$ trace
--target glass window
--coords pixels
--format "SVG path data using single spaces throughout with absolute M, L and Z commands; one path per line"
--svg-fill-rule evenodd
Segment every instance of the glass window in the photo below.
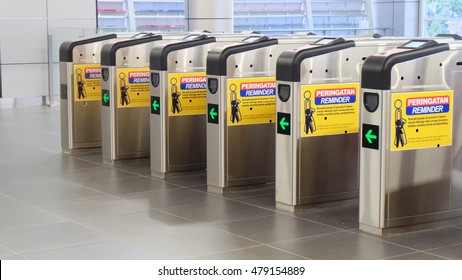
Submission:
M 184 0 L 159 0 L 155 1 L 147 0 L 97 0 L 98 22 L 98 28 L 100 32 L 141 31 L 181 31 L 185 30 Z
M 433 36 L 444 33 L 449 34 L 462 34 L 462 0 L 423 0 L 423 36 Z

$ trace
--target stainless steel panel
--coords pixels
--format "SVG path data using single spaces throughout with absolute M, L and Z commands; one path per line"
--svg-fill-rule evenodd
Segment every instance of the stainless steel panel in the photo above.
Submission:
M 115 160 L 115 137 L 117 129 L 115 122 L 115 106 L 117 106 L 116 81 L 116 67 L 103 66 L 108 68 L 109 72 L 109 77 L 107 81 L 102 80 L 102 90 L 108 90 L 110 99 L 109 100 L 109 106 L 102 106 L 101 111 L 101 117 L 102 139 L 102 153 L 103 161 L 110 164 Z
M 120 158 L 137 157 L 141 154 L 148 157 L 150 148 L 149 133 L 149 107 L 138 107 L 136 108 L 131 108 L 119 109 L 116 116 L 116 121 L 115 125 L 118 127 L 116 135 L 116 151 L 117 155 L 116 159 Z
M 166 134 L 166 113 L 165 111 L 168 106 L 167 98 L 162 93 L 166 91 L 168 83 L 167 73 L 164 71 L 160 72 L 158 71 L 152 71 L 150 72 L 159 74 L 160 78 L 159 86 L 155 88 L 151 85 L 151 96 L 159 97 L 160 101 L 160 115 L 154 114 L 150 114 L 150 162 L 151 173 L 155 176 L 164 177 L 167 170 L 166 153 L 167 155 L 167 142 L 165 138 Z
M 305 137 L 301 139 L 301 144 L 298 167 L 300 179 L 299 190 L 300 204 L 310 202 L 320 202 L 324 200 L 331 200 L 330 197 L 337 199 L 357 196 L 359 188 L 358 179 L 358 152 L 358 133 L 353 134 L 335 135 L 312 137 Z
M 359 199 L 360 203 L 359 212 L 359 217 L 360 229 L 368 232 L 375 233 L 373 229 L 377 229 L 382 228 L 384 223 L 385 193 L 383 171 L 384 151 L 385 147 L 382 140 L 379 144 L 379 150 L 375 150 L 361 147 L 361 139 L 358 143 L 360 146 L 360 167 L 359 172 L 360 176 L 359 180 L 360 190 Z M 362 104 L 362 98 L 360 103 L 361 119 L 361 124 L 369 124 L 380 126 L 379 131 L 379 136 L 384 140 L 386 130 L 382 123 L 388 116 L 387 112 L 387 108 L 384 103 L 384 96 L 389 95 L 389 91 L 382 91 L 367 89 L 361 89 L 361 96 L 366 92 L 371 92 L 379 94 L 379 106 L 376 112 L 372 113 L 367 112 Z M 360 125 L 360 129 L 359 134 L 362 135 L 362 125 Z
M 296 122 L 292 121 L 291 135 L 276 134 L 276 151 L 275 158 L 276 168 L 275 173 L 276 191 L 276 206 L 281 209 L 286 210 L 293 211 L 296 204 L 296 197 L 298 197 L 298 176 L 296 176 L 298 169 L 296 168 L 298 159 L 298 147 L 299 139 L 295 136 L 300 134 L 298 126 L 294 125 Z M 284 113 L 292 113 L 292 118 L 297 115 L 297 113 L 300 107 L 296 101 L 300 98 L 300 83 L 283 83 L 289 85 L 291 89 L 289 100 L 284 103 L 277 99 L 276 104 L 276 111 Z M 277 86 L 282 83 L 277 82 Z
M 74 123 L 74 139 L 73 139 L 75 146 L 74 148 L 87 147 L 101 147 L 101 101 L 93 101 L 89 102 L 74 102 L 74 115 L 73 119 Z
M 437 212 L 447 211 L 450 207 L 450 186 L 451 160 L 451 147 L 434 148 L 414 150 L 398 152 L 390 152 L 387 169 L 388 169 L 387 204 L 388 209 L 387 216 L 387 220 L 404 217 L 414 216 Z
M 246 182 L 257 183 L 271 182 L 274 181 L 275 167 L 275 139 L 276 129 L 275 124 L 257 124 L 253 125 L 249 125 L 231 126 L 227 128 L 227 182 L 226 186 L 241 185 L 246 184 Z
M 168 161 L 169 171 L 177 171 L 205 169 L 206 167 L 206 121 L 207 123 L 206 115 L 189 115 L 191 116 L 169 117 L 168 132 Z
M 227 138 L 225 136 L 225 128 L 224 121 L 226 120 L 227 116 L 226 102 L 226 96 L 224 93 L 227 89 L 226 77 L 220 76 L 207 76 L 207 78 L 214 78 L 218 80 L 218 90 L 215 94 L 211 94 L 207 88 L 207 103 L 212 104 L 219 104 L 219 125 L 215 124 L 207 123 L 206 129 L 207 139 L 207 186 L 210 191 L 218 192 L 222 192 L 223 186 L 225 186 L 225 172 L 227 163 L 225 159 L 226 157 L 225 150 Z
M 71 63 L 60 62 L 59 65 L 60 89 L 60 93 L 61 97 L 60 102 L 60 113 L 61 135 L 61 145 L 63 153 L 70 153 L 70 149 L 72 148 L 72 144 L 70 140 L 72 137 L 72 125 L 70 122 L 70 112 L 69 97 L 67 97 L 71 89 L 68 81 L 70 81 L 70 68 L 72 68 Z
M 457 69 L 456 63 L 459 52 L 445 52 L 399 64 L 394 67 L 392 73 L 392 92 L 384 92 L 381 127 L 382 139 L 382 157 L 381 162 L 371 161 L 363 151 L 368 149 L 362 149 L 361 156 L 361 178 L 360 213 L 362 228 L 364 230 L 381 234 L 393 227 L 436 221 L 462 215 L 462 202 L 460 172 L 460 149 L 462 135 L 460 131 L 461 115 L 461 90 L 460 73 Z M 435 90 L 454 89 L 453 124 L 453 141 L 452 146 L 401 151 L 390 151 L 391 133 L 392 126 L 390 122 L 391 96 L 395 93 L 437 91 Z M 381 184 L 385 189 L 385 193 L 381 192 L 380 197 L 367 195 L 375 192 L 375 185 L 370 183 L 372 178 L 369 173 L 371 166 L 376 170 L 378 165 L 382 165 Z M 383 209 L 380 213 L 380 224 L 373 222 L 377 217 L 377 208 Z M 362 112 L 363 123 L 367 123 L 369 114 Z

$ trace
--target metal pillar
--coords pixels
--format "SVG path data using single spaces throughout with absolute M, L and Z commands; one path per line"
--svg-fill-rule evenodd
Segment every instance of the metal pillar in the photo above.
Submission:
M 207 30 L 211 32 L 220 32 L 233 33 L 233 0 L 223 0 L 219 1 L 213 0 L 185 0 L 185 16 L 188 26 L 188 30 Z

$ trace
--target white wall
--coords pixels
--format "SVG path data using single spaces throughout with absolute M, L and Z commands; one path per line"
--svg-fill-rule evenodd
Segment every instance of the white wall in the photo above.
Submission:
M 52 34 L 65 27 L 78 28 L 96 28 L 96 0 L 0 0 L 0 64 L 1 92 L 3 98 L 16 97 L 47 96 L 49 92 L 48 59 L 48 33 Z
M 420 0 L 371 0 L 371 4 L 373 17 L 373 26 L 380 28 L 388 28 L 386 35 L 395 36 L 400 36 L 415 37 L 419 35 L 419 4 Z

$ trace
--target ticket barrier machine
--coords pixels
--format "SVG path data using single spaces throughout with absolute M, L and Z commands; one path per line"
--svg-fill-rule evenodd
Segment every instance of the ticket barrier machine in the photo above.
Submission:
M 191 35 L 181 40 L 174 41 L 156 46 L 151 50 L 150 59 L 151 83 L 150 125 L 151 159 L 151 175 L 163 178 L 176 172 L 182 171 L 201 170 L 206 169 L 206 80 L 205 65 L 208 52 L 214 48 L 240 40 L 249 35 L 237 34 L 209 34 L 205 35 Z
M 149 122 L 150 88 L 149 55 L 152 48 L 164 40 L 171 40 L 183 37 L 185 35 L 164 35 L 146 34 L 136 38 L 104 45 L 101 51 L 102 90 L 100 99 L 102 104 L 101 114 L 102 140 L 102 150 L 103 162 L 107 164 L 113 164 L 115 160 L 130 158 L 149 157 Z
M 212 50 L 207 57 L 207 125 L 206 129 L 207 141 L 207 180 L 208 192 L 222 193 L 233 188 L 228 187 L 274 182 L 275 120 L 276 122 L 275 107 L 276 92 L 275 81 L 276 59 L 283 51 L 313 42 L 320 37 L 304 36 L 270 38 L 266 36 L 261 37 L 251 36 L 237 43 Z
M 59 52 L 60 70 L 60 96 L 61 118 L 61 143 L 63 153 L 70 154 L 74 153 L 83 149 L 94 148 L 101 148 L 101 72 L 100 68 L 101 56 L 101 50 L 104 45 L 121 39 L 128 38 L 129 35 L 123 34 L 108 34 L 71 41 L 66 41 L 61 44 Z
M 367 56 L 396 47 L 408 40 L 401 38 L 370 37 L 330 38 L 326 37 L 309 45 L 282 53 L 278 58 L 276 74 L 278 94 L 276 102 L 277 112 L 276 161 L 276 208 L 292 212 L 308 204 L 358 197 L 358 163 L 359 87 L 361 67 Z
M 360 230 L 379 235 L 394 231 L 397 227 L 438 221 L 462 215 L 462 48 L 462 44 L 457 42 L 442 43 L 435 40 L 413 40 L 395 49 L 369 57 L 362 68 L 361 92 L 363 99 L 360 109 L 361 113 L 360 180 Z

